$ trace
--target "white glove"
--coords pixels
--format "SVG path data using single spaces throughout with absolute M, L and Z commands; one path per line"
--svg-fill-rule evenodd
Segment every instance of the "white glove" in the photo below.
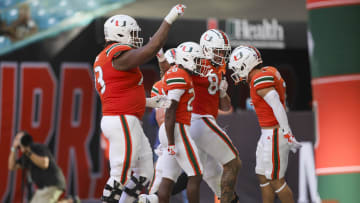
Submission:
M 159 202 L 158 197 L 156 194 L 152 194 L 146 195 L 148 194 L 140 194 L 138 198 L 138 201 L 135 202 L 142 203 L 157 203 Z
M 156 56 L 159 62 L 161 62 L 165 61 L 165 57 L 164 52 L 162 47 L 157 53 Z
M 227 79 L 222 79 L 219 86 L 220 96 L 220 98 L 222 98 L 226 96 L 227 94 L 228 84 L 226 80 Z
M 168 154 L 174 156 L 172 155 L 176 155 L 176 150 L 175 145 L 168 145 L 168 150 L 167 148 Z
M 167 97 L 166 95 L 159 95 L 150 98 L 146 98 L 146 107 L 153 108 L 168 108 L 170 106 L 171 102 Z
M 184 8 L 185 10 L 186 6 L 182 4 L 178 4 L 172 8 L 168 14 L 164 19 L 167 23 L 172 24 L 177 18 L 177 17 L 181 15 L 181 17 L 184 13 Z
M 285 133 L 284 138 L 288 139 L 287 140 L 287 142 L 289 146 L 291 151 L 294 153 L 296 153 L 299 148 L 301 148 L 302 145 L 295 139 L 294 135 L 290 132 L 286 134 Z

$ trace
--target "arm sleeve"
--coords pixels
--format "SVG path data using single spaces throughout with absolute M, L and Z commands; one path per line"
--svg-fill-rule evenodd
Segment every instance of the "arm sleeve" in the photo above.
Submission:
M 291 133 L 291 130 L 289 126 L 286 112 L 284 107 L 280 101 L 280 98 L 278 94 L 275 90 L 270 90 L 264 97 L 264 99 L 267 103 L 271 107 L 276 118 L 280 126 L 284 131 L 285 134 L 290 133 Z
M 185 90 L 183 89 L 173 89 L 168 91 L 168 96 L 167 94 L 168 99 L 177 101 L 178 103 L 181 97 L 185 92 Z

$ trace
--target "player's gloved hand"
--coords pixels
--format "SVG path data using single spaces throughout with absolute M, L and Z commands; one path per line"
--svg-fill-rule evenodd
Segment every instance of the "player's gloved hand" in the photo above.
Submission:
M 290 146 L 290 150 L 294 153 L 296 153 L 298 149 L 300 149 L 302 145 L 296 140 L 294 135 L 290 132 L 289 132 L 285 134 L 284 133 L 284 138 L 288 139 L 287 140 L 288 145 Z
M 225 78 L 221 80 L 220 83 L 219 88 L 220 94 L 220 98 L 222 98 L 226 96 L 227 94 L 228 84 Z
M 164 53 L 163 48 L 161 48 L 156 55 L 157 58 L 159 62 L 161 62 L 165 61 L 165 57 Z
M 169 99 L 167 99 L 166 95 L 157 95 L 159 96 L 155 96 L 150 98 L 146 98 L 146 107 L 153 108 L 168 108 L 170 106 L 171 102 Z
M 167 23 L 172 24 L 177 18 L 177 17 L 181 15 L 181 17 L 184 13 L 184 8 L 185 10 L 186 6 L 182 4 L 178 4 L 176 5 L 172 8 L 168 14 L 164 19 Z
M 169 155 L 173 155 L 172 156 L 176 154 L 176 152 L 175 145 L 168 145 L 168 146 L 167 150 Z

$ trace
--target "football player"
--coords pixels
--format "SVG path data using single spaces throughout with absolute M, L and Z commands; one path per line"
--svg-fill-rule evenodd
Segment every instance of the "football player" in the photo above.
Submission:
M 291 203 L 295 202 L 290 188 L 286 183 L 284 178 L 288 163 L 288 155 L 290 150 L 294 152 L 302 146 L 296 140 L 290 128 L 285 108 L 285 98 L 286 86 L 284 81 L 280 74 L 275 67 L 267 66 L 263 68 L 261 54 L 255 47 L 247 46 L 238 46 L 232 53 L 230 57 L 229 68 L 234 71 L 231 76 L 235 83 L 243 81 L 249 84 L 250 88 L 250 96 L 256 112 L 261 129 L 261 135 L 257 145 L 256 158 L 256 166 L 255 171 L 258 176 L 262 193 L 262 198 L 264 203 L 273 202 L 276 194 L 282 202 Z
M 144 187 L 148 185 L 153 175 L 153 165 L 151 148 L 148 140 L 144 133 L 140 122 L 145 110 L 146 101 L 142 75 L 139 66 L 154 57 L 159 50 L 164 44 L 172 23 L 176 20 L 178 16 L 184 13 L 184 5 L 178 4 L 172 8 L 151 40 L 144 46 L 142 46 L 142 38 L 139 37 L 140 28 L 134 18 L 126 15 L 115 15 L 106 20 L 104 26 L 105 42 L 105 47 L 96 58 L 94 63 L 95 83 L 96 89 L 101 98 L 103 116 L 101 122 L 101 129 L 105 136 L 109 141 L 110 147 L 109 154 L 111 171 L 110 176 L 105 186 L 101 200 L 107 202 L 133 202 Z M 134 178 L 129 178 L 132 171 L 134 172 Z M 120 197 L 120 189 L 125 191 Z
M 187 191 L 188 198 L 190 203 L 195 203 L 199 202 L 199 188 L 202 176 L 202 172 L 203 168 L 199 157 L 197 148 L 191 138 L 189 131 L 192 107 L 192 103 L 195 97 L 191 75 L 202 68 L 203 56 L 200 46 L 194 42 L 184 42 L 177 47 L 176 52 L 176 65 L 171 67 L 165 74 L 162 80 L 162 87 L 164 92 L 171 101 L 171 106 L 165 111 L 165 123 L 159 131 L 160 144 L 167 147 L 167 153 L 162 154 L 167 166 L 163 168 L 162 175 L 162 179 L 158 190 L 159 202 L 169 202 L 173 186 L 183 169 L 188 176 Z
M 191 123 L 190 133 L 195 143 L 199 148 L 201 158 L 207 156 L 217 162 L 204 167 L 204 179 L 208 179 L 208 183 L 210 187 L 218 185 L 218 187 L 212 188 L 216 195 L 220 198 L 221 202 L 237 202 L 238 197 L 235 192 L 236 181 L 241 164 L 238 151 L 225 131 L 220 128 L 216 121 L 218 110 L 228 111 L 232 108 L 230 98 L 226 93 L 228 85 L 225 77 L 226 65 L 231 49 L 230 43 L 228 37 L 223 31 L 215 29 L 210 29 L 203 33 L 200 39 L 200 44 L 207 59 L 207 62 L 211 69 L 211 73 L 204 77 L 197 75 L 192 76 L 196 96 L 194 102 Z M 217 165 L 221 166 L 219 172 L 219 167 L 213 167 Z M 205 174 L 210 176 L 205 178 Z M 220 182 L 222 184 L 214 184 Z

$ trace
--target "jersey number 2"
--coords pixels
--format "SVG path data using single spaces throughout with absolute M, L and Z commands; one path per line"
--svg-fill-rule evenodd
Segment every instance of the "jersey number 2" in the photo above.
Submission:
M 100 66 L 96 66 L 98 67 L 95 67 L 95 76 L 97 72 L 98 73 L 97 77 L 95 79 L 95 83 L 97 83 L 100 85 L 100 93 L 102 94 L 104 93 L 106 88 L 105 81 L 103 79 L 103 72 L 101 67 Z M 96 88 L 96 84 L 95 85 Z

